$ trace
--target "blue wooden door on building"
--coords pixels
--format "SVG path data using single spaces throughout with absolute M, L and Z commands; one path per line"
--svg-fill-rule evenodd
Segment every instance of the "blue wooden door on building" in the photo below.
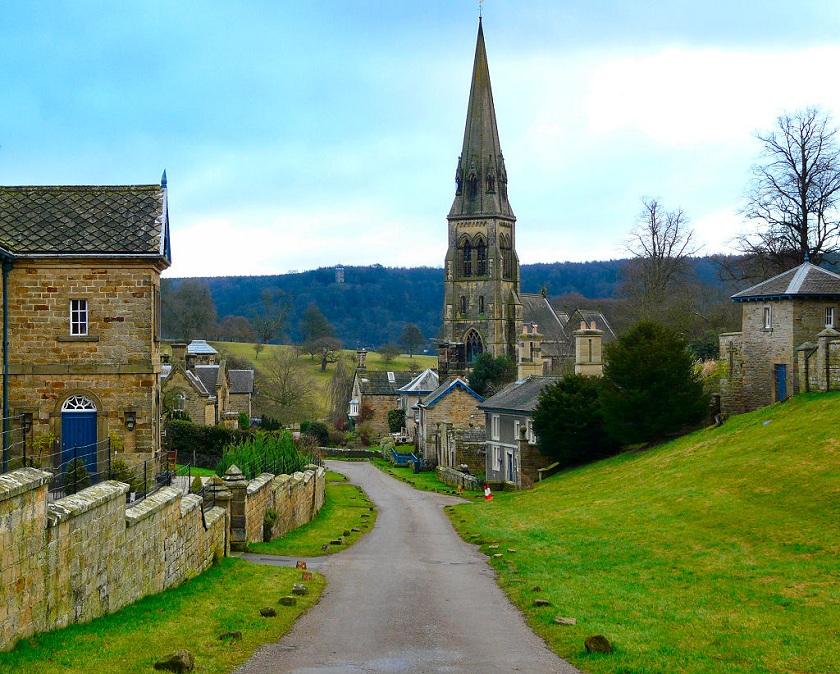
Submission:
M 785 364 L 775 364 L 775 379 L 776 401 L 782 401 L 787 399 L 787 381 L 786 377 L 787 373 L 787 369 Z
M 92 411 L 62 412 L 62 466 L 66 468 L 75 456 L 84 460 L 87 471 L 92 474 L 97 472 L 97 411 Z

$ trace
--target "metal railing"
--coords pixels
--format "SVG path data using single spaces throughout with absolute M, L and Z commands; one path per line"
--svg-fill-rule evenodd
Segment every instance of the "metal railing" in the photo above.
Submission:
M 0 431 L 0 444 L 2 444 L 2 456 L 0 462 L 0 473 L 8 472 L 24 465 L 27 453 L 32 451 L 33 439 L 33 426 L 31 414 L 21 414 L 16 416 L 0 417 L 2 424 L 2 431 Z

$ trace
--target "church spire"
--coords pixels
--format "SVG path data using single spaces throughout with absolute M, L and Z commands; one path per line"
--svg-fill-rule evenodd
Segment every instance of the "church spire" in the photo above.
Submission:
M 492 93 L 482 22 L 480 18 L 462 151 L 456 169 L 456 194 L 449 216 L 501 216 L 514 217 L 513 213 L 507 198 L 507 177 L 500 145 Z

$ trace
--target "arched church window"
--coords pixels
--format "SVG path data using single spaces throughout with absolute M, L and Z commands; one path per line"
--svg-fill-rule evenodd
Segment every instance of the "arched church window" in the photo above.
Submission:
M 462 295 L 460 298 L 460 311 L 463 316 L 467 313 L 468 305 L 467 301 L 467 297 Z
M 477 196 L 478 188 L 478 177 L 476 169 L 474 165 L 472 165 L 468 174 L 467 178 L 468 198 L 473 199 Z
M 483 353 L 483 343 L 479 334 L 474 330 L 470 330 L 465 341 L 466 347 L 466 358 L 468 363 L 472 363 L 477 357 Z
M 473 248 L 470 240 L 466 238 L 462 240 L 461 256 L 462 266 L 462 276 L 467 277 L 472 276 L 473 268 L 473 263 L 472 259 L 473 255 Z
M 476 276 L 483 276 L 487 274 L 487 246 L 485 241 L 480 237 L 476 245 Z

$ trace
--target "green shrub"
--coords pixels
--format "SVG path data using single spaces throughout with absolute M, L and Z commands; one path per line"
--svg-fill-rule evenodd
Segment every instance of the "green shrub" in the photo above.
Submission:
M 605 347 L 604 379 L 601 397 L 603 414 L 607 431 L 619 444 L 632 444 L 652 441 L 686 430 L 703 419 L 709 404 L 693 356 L 680 336 L 670 328 L 651 322 L 640 322 L 617 340 Z
M 288 474 L 303 470 L 305 466 L 313 461 L 313 455 L 298 451 L 290 432 L 284 431 L 280 433 L 259 433 L 246 442 L 226 448 L 216 468 L 217 475 L 222 476 L 229 467 L 234 464 L 240 469 L 247 479 L 252 479 L 261 473 Z
M 243 411 L 238 414 L 238 428 L 241 430 L 246 430 L 250 429 L 251 423 L 250 418 L 246 412 Z
M 328 444 L 329 440 L 329 431 L 327 426 L 323 422 L 317 421 L 303 421 L 300 425 L 300 431 L 302 435 L 308 435 L 315 439 L 318 446 L 324 446 Z
M 133 469 L 121 458 L 114 457 L 111 462 L 110 479 L 128 484 L 131 492 L 140 492 L 144 491 L 142 478 L 137 476 L 137 472 Z
M 250 430 L 229 429 L 222 426 L 203 426 L 180 420 L 175 420 L 168 423 L 166 429 L 166 443 L 168 448 L 177 452 L 180 461 L 200 467 L 212 468 L 217 465 L 226 447 L 244 442 L 254 437 L 254 431 Z
M 283 427 L 279 420 L 269 416 L 263 415 L 262 414 L 261 419 L 260 428 L 265 431 L 272 431 L 281 430 Z
M 577 464 L 603 457 L 615 449 L 615 444 L 606 431 L 600 400 L 601 379 L 579 375 L 570 375 L 544 388 L 540 394 L 537 406 L 533 415 L 533 424 L 540 452 L 565 466 Z
M 264 542 L 270 542 L 273 528 L 278 518 L 278 513 L 272 509 L 267 509 L 264 516 L 263 529 L 263 538 Z
M 399 433 L 405 425 L 405 409 L 393 409 L 388 411 L 388 415 L 387 417 L 390 433 Z
M 343 447 L 346 443 L 346 439 L 347 433 L 343 431 L 335 429 L 337 430 L 330 430 L 328 438 L 329 440 L 328 446 L 333 447 Z
M 196 475 L 193 479 L 191 484 L 190 491 L 193 494 L 200 494 L 203 490 L 203 483 L 200 476 Z
M 74 494 L 81 490 L 91 486 L 91 480 L 83 459 L 76 458 L 69 462 L 63 476 L 63 484 L 64 490 L 66 495 Z
M 472 389 L 481 396 L 488 397 L 493 395 L 497 392 L 506 384 L 512 382 L 516 379 L 517 371 L 516 365 L 512 359 L 506 356 L 493 357 L 491 353 L 483 353 L 473 361 L 472 370 L 469 375 L 469 384 Z

